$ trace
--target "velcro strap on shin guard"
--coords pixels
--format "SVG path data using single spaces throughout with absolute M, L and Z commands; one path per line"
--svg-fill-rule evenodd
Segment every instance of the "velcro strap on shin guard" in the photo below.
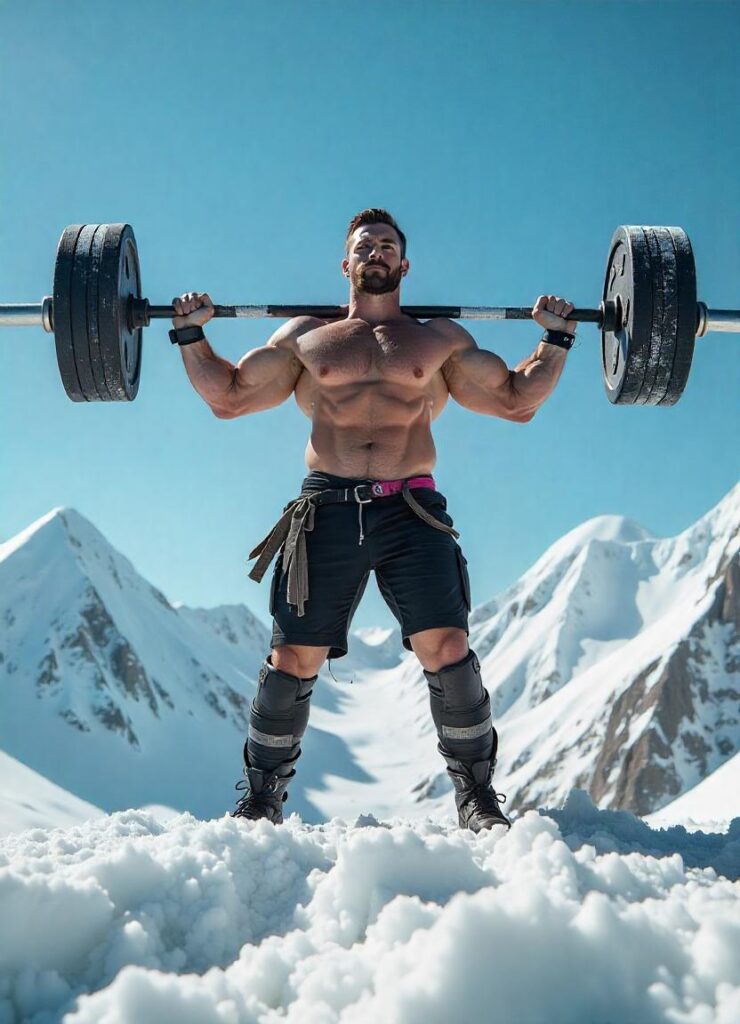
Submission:
M 440 741 L 451 753 L 461 757 L 486 757 L 490 755 L 492 735 L 495 755 L 496 737 L 491 716 L 489 695 L 483 686 L 480 671 L 480 664 L 475 652 L 470 651 L 461 661 L 434 672 L 423 671 L 429 685 L 432 714 Z

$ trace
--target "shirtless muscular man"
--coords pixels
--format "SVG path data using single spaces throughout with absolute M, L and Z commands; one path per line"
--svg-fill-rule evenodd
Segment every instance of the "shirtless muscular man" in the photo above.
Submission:
M 244 790 L 233 816 L 282 822 L 282 807 L 308 722 L 311 691 L 324 660 L 346 655 L 349 625 L 373 569 L 382 595 L 401 627 L 404 646 L 418 657 L 427 681 L 440 752 L 453 783 L 460 827 L 476 831 L 510 823 L 491 784 L 498 743 L 476 653 L 468 648 L 468 616 L 471 606 L 468 570 L 443 494 L 436 490 L 432 474 L 437 458 L 430 425 L 440 414 L 450 396 L 470 411 L 527 423 L 555 388 L 577 325 L 566 317 L 574 304 L 554 295 L 540 295 L 531 316 L 546 331 L 535 352 L 511 371 L 497 354 L 480 349 L 466 329 L 448 318 L 420 322 L 400 312 L 400 285 L 409 270 L 405 236 L 387 210 L 365 209 L 349 224 L 342 270 L 350 285 L 346 318 L 328 321 L 302 315 L 283 324 L 263 347 L 248 352 L 236 366 L 215 354 L 201 330 L 214 313 L 208 294 L 190 292 L 175 300 L 174 339 L 179 342 L 188 378 L 218 418 L 230 419 L 275 407 L 292 395 L 312 424 L 305 457 L 307 470 L 299 497 L 285 507 L 282 518 L 252 555 L 261 555 L 249 576 L 259 579 L 277 550 L 269 602 L 273 618 L 272 649 L 261 669 L 244 750 Z

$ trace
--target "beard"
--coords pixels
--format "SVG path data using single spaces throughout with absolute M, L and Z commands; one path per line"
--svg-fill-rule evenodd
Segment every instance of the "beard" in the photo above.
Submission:
M 402 278 L 402 269 L 400 265 L 395 271 L 378 265 L 378 270 L 371 266 L 365 265 L 356 267 L 352 272 L 351 279 L 356 290 L 363 293 L 377 295 L 391 293 L 397 290 Z

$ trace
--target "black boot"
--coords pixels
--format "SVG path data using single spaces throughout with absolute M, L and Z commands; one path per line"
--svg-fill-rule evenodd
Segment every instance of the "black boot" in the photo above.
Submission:
M 455 799 L 460 827 L 469 829 L 476 833 L 497 825 L 504 825 L 510 829 L 511 823 L 499 806 L 499 801 L 505 802 L 505 795 L 496 793 L 491 784 L 495 760 L 483 760 L 472 763 L 463 762 L 449 755 L 439 746 L 438 748 L 448 765 L 447 770 L 455 789 Z
M 296 773 L 293 766 L 300 756 L 300 749 L 296 756 L 269 770 L 262 770 L 252 767 L 248 762 L 244 769 L 245 779 L 240 780 L 234 787 L 238 790 L 247 789 L 246 794 L 238 799 L 236 810 L 230 815 L 234 817 L 242 817 L 252 820 L 266 818 L 275 824 L 283 823 L 282 805 L 288 799 L 287 786 Z

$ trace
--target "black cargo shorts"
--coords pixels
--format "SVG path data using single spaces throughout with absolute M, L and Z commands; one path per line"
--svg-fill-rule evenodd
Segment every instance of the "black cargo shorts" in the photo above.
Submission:
M 272 577 L 269 605 L 273 618 L 272 647 L 290 644 L 330 647 L 329 658 L 338 659 L 347 653 L 347 639 L 352 619 L 373 570 L 382 596 L 401 627 L 404 648 L 411 650 L 409 636 L 426 629 L 455 626 L 468 632 L 468 615 L 472 606 L 467 562 L 455 537 L 424 522 L 399 493 L 361 505 L 354 502 L 321 505 L 315 509 L 314 530 L 305 532 L 308 568 L 309 597 L 299 618 L 296 607 L 286 603 L 287 575 L 282 569 L 283 544 L 277 556 Z M 366 478 L 349 478 L 313 471 L 304 478 L 301 495 L 328 489 L 350 488 L 373 481 Z M 446 498 L 438 491 L 427 488 L 412 488 L 413 499 L 435 518 L 452 527 L 453 521 L 446 511 Z M 364 538 L 360 545 L 360 508 Z

